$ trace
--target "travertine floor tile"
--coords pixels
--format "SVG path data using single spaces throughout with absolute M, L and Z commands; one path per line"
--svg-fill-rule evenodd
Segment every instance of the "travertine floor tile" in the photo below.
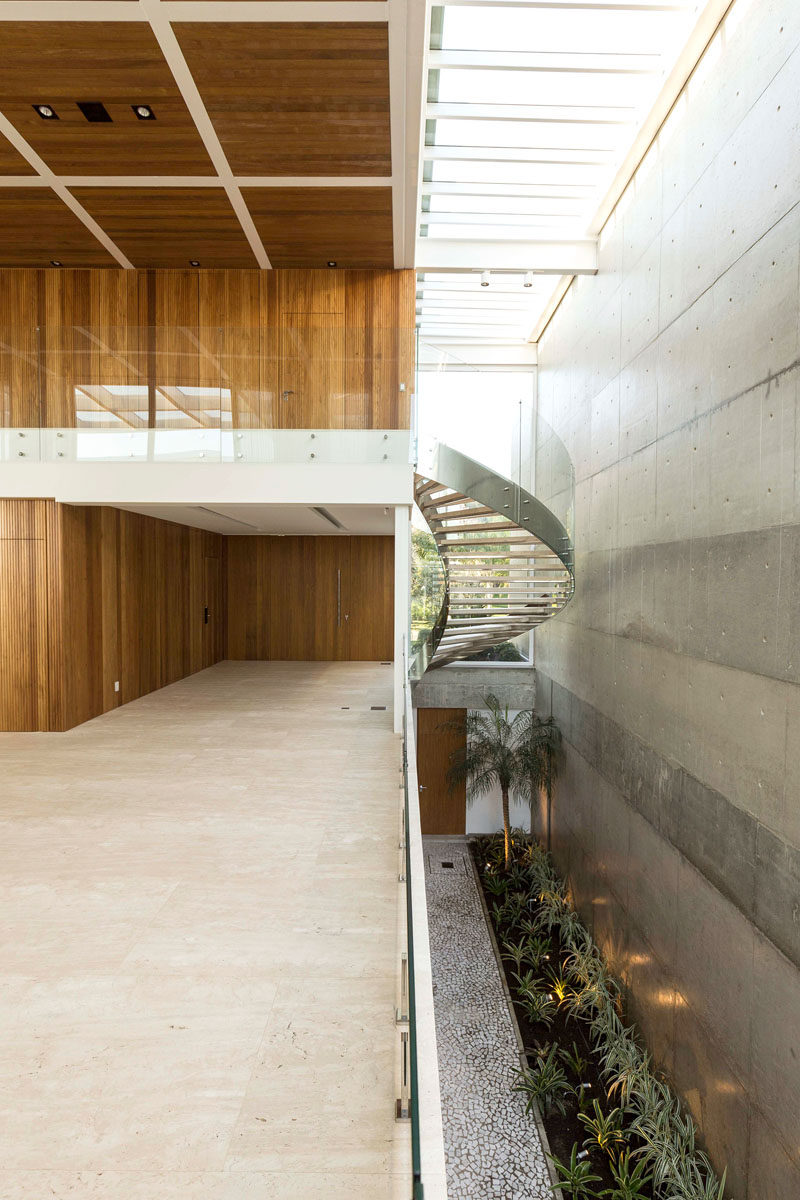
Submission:
M 5 1200 L 75 1197 L 103 1200 L 392 1200 L 408 1151 L 393 1119 L 397 948 L 397 846 L 400 748 L 391 726 L 391 668 L 372 664 L 224 663 L 62 735 L 0 735 L 0 829 L 5 861 L 0 893 L 0 1197 Z

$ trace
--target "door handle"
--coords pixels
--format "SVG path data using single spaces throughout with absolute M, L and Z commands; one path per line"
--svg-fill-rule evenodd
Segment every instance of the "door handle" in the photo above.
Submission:
M 290 389 L 285 389 L 282 394 L 282 398 L 284 402 L 288 402 L 290 396 L 292 396 L 296 393 Z
M 425 790 L 427 790 L 427 785 L 419 785 L 419 789 L 420 791 Z
M 204 623 L 206 626 L 209 622 L 209 610 L 208 606 L 204 606 Z

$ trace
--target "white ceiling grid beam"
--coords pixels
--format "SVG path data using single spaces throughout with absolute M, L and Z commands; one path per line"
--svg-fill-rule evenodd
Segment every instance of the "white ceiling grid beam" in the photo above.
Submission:
M 420 155 L 420 131 L 423 125 L 424 97 L 427 81 L 427 34 L 431 0 L 388 0 L 389 42 L 389 58 L 394 266 L 398 268 L 413 268 L 415 252 L 418 213 L 420 203 L 419 184 L 422 177 L 422 161 Z
M 260 237 L 234 177 L 216 132 L 165 11 L 166 6 L 157 0 L 139 0 L 141 8 L 148 20 L 185 103 L 220 179 L 260 268 L 269 269 L 271 265 Z
M 133 265 L 121 250 L 53 172 L 4 115 L 0 113 L 0 131 L 38 173 L 38 178 L 34 176 L 28 179 L 28 187 L 33 181 L 35 186 L 48 186 L 124 269 L 133 269 Z
M 387 20 L 387 0 L 222 0 L 163 0 L 159 5 L 167 22 L 270 22 L 283 23 L 306 22 L 379 22 Z M 142 11 L 140 0 L 105 0 L 102 4 L 94 0 L 12 0 L 0 0 L 0 21 L 28 21 L 57 22 L 61 21 L 116 22 L 145 21 L 149 19 Z

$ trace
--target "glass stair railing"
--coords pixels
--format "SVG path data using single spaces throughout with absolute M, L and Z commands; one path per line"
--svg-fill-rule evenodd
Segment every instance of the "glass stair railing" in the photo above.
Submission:
M 574 589 L 573 545 L 566 529 L 550 509 L 520 486 L 440 442 L 428 462 L 421 464 L 415 477 L 415 499 L 435 541 L 443 577 L 443 596 L 440 611 L 428 630 L 420 631 L 414 642 L 415 660 L 412 676 L 418 679 L 424 671 L 470 656 L 519 636 L 559 613 L 571 599 Z

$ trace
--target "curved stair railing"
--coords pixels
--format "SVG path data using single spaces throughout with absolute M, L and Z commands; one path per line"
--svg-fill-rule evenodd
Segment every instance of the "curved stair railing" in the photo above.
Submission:
M 433 536 L 442 564 L 445 582 L 443 606 L 433 627 L 416 645 L 415 676 L 515 638 L 559 613 L 571 599 L 574 589 L 573 545 L 566 528 L 547 506 L 519 486 L 448 446 L 439 443 L 430 461 L 419 467 L 415 479 L 415 499 Z

